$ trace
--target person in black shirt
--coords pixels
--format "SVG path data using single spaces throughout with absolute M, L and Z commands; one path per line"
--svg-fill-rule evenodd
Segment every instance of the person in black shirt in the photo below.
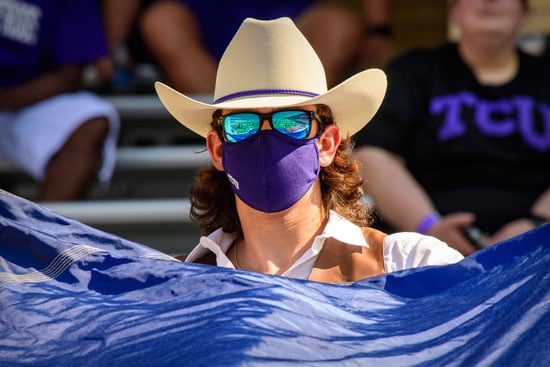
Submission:
M 465 230 L 473 225 L 484 233 L 483 240 L 485 245 L 498 242 L 528 230 L 550 218 L 550 72 L 548 60 L 523 53 L 516 46 L 516 38 L 527 16 L 527 0 L 456 0 L 449 3 L 450 16 L 460 29 L 461 35 L 457 44 L 451 43 L 432 49 L 415 49 L 394 60 L 388 68 L 388 91 L 381 108 L 371 123 L 359 133 L 356 143 L 356 157 L 362 162 L 365 191 L 371 196 L 383 222 L 398 230 L 411 230 L 435 236 L 455 247 L 465 255 L 477 249 L 467 238 Z

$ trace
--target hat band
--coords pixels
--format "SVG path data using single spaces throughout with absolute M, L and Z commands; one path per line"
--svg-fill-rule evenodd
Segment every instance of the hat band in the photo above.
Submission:
M 318 96 L 319 94 L 311 92 L 305 91 L 296 90 L 280 89 L 258 89 L 256 90 L 251 90 L 238 92 L 234 93 L 221 97 L 214 101 L 215 104 L 219 103 L 224 102 L 231 99 L 250 96 L 259 95 L 273 94 L 290 95 L 294 95 L 310 97 L 312 98 Z

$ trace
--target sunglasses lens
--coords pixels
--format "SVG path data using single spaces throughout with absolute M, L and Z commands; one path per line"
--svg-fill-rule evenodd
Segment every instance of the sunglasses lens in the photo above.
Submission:
M 229 115 L 224 118 L 223 125 L 226 140 L 229 142 L 234 143 L 241 141 L 250 137 L 259 131 L 260 125 L 260 118 L 257 114 L 251 113 L 238 113 Z
M 298 111 L 280 111 L 273 113 L 272 120 L 273 128 L 279 132 L 295 139 L 306 139 L 310 132 L 311 122 L 310 115 L 305 111 Z

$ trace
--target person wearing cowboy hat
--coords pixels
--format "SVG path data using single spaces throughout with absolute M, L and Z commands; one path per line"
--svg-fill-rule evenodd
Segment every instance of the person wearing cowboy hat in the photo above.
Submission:
M 418 266 L 453 263 L 462 260 L 462 255 L 435 238 L 414 233 L 400 233 L 389 235 L 368 227 L 371 218 L 362 201 L 362 181 L 357 164 L 350 159 L 351 149 L 350 137 L 360 130 L 375 114 L 385 94 L 386 76 L 380 69 L 369 69 L 355 75 L 328 91 L 323 66 L 312 47 L 288 17 L 265 21 L 248 18 L 243 23 L 228 46 L 219 64 L 213 103 L 207 104 L 194 100 L 159 82 L 155 85 L 158 96 L 166 108 L 180 123 L 206 139 L 206 146 L 211 156 L 212 165 L 198 172 L 191 193 L 191 217 L 198 222 L 204 235 L 197 246 L 185 257 L 186 261 L 332 283 L 350 282 L 387 272 Z

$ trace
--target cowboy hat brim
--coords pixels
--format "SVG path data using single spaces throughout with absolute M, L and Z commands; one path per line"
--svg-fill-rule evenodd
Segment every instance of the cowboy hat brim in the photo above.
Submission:
M 172 116 L 183 125 L 204 138 L 211 129 L 212 113 L 218 109 L 248 109 L 293 107 L 318 104 L 324 104 L 330 107 L 334 116 L 334 120 L 344 136 L 352 136 L 364 127 L 372 118 L 380 106 L 386 92 L 387 82 L 385 73 L 379 69 L 369 69 L 354 75 L 321 95 L 314 97 L 309 97 L 286 94 L 282 95 L 270 94 L 250 96 L 232 99 L 226 102 L 209 104 L 198 101 L 187 96 L 160 82 L 155 82 L 155 89 L 162 103 Z

